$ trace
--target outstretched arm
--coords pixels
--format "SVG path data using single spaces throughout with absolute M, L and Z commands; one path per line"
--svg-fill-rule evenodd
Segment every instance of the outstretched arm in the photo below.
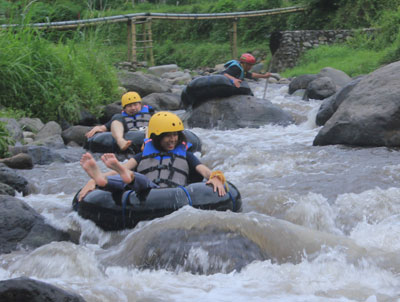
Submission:
M 252 78 L 268 78 L 272 76 L 273 75 L 269 72 L 267 72 L 264 74 L 256 73 L 252 72 L 251 75 L 252 73 Z
M 209 181 L 206 182 L 206 184 L 212 184 L 213 186 L 214 192 L 218 191 L 218 195 L 223 197 L 226 193 L 224 186 L 224 182 L 217 176 L 212 176 L 212 172 L 211 171 L 208 167 L 203 164 L 200 164 L 196 166 L 196 171 Z

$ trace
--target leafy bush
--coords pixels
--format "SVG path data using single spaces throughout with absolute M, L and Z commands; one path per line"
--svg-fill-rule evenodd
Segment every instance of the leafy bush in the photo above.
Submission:
M 9 145 L 13 145 L 14 143 L 13 139 L 9 136 L 9 134 L 8 130 L 7 130 L 4 122 L 0 121 L 0 158 L 3 158 L 9 156 L 8 147 Z
M 41 32 L 26 28 L 0 32 L 0 43 L 2 47 L 0 54 L 0 89 L 2 93 L 0 97 L 0 105 L 16 109 L 24 110 L 27 114 L 40 118 L 44 121 L 65 119 L 66 121 L 73 122 L 77 121 L 80 109 L 85 108 L 94 112 L 98 104 L 103 104 L 106 99 L 114 97 L 117 93 L 117 82 L 115 70 L 110 63 L 106 53 L 101 51 L 101 45 L 94 40 L 86 40 L 81 37 L 75 41 L 71 41 L 65 44 L 54 44 L 41 37 Z

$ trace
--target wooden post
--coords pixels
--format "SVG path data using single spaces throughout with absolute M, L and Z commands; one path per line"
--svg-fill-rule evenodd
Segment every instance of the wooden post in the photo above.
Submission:
M 143 24 L 142 24 L 143 42 L 143 51 L 144 61 L 148 62 L 148 56 L 147 49 L 148 45 L 147 28 L 147 24 L 148 20 L 149 19 L 145 18 Z
M 131 38 L 132 38 L 131 34 L 132 20 L 130 19 L 128 19 L 127 24 L 127 59 L 130 63 L 132 59 L 131 55 L 132 53 L 132 43 Z
M 232 46 L 232 57 L 233 59 L 237 59 L 237 19 L 236 17 L 233 21 L 233 29 Z
M 137 62 L 136 42 L 136 29 L 135 18 L 132 18 L 131 20 L 130 18 L 128 23 L 130 24 L 128 34 L 128 44 L 129 42 L 128 49 L 129 54 L 128 52 L 129 61 L 135 63 Z
M 152 19 L 150 18 L 149 17 L 147 25 L 148 29 L 148 36 L 149 44 L 148 44 L 150 64 L 152 66 L 154 66 L 154 60 L 153 49 L 152 32 L 152 23 L 151 25 Z

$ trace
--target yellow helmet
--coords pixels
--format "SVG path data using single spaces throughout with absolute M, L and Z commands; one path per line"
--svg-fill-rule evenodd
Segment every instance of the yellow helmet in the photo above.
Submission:
M 123 108 L 127 105 L 133 103 L 141 102 L 141 98 L 139 94 L 136 92 L 128 92 L 124 94 L 121 99 L 121 104 Z
M 163 133 L 170 132 L 174 132 L 183 131 L 184 127 L 183 123 L 180 118 L 176 115 L 170 112 L 164 111 L 160 111 L 153 115 L 149 121 L 146 138 L 150 138 L 151 134 L 159 135 Z

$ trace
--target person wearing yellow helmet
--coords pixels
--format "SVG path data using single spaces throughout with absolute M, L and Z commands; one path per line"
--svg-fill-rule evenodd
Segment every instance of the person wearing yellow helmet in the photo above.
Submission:
M 256 64 L 256 60 L 254 56 L 248 53 L 245 53 L 240 56 L 239 60 L 231 60 L 224 64 L 225 70 L 221 73 L 225 76 L 238 88 L 240 87 L 240 83 L 246 78 L 269 78 L 272 74 L 268 72 L 264 74 L 250 72 L 251 68 Z
M 224 196 L 226 193 L 224 185 L 225 181 L 225 177 L 221 171 L 212 171 L 199 160 L 192 152 L 188 151 L 188 144 L 183 132 L 184 126 L 180 118 L 176 115 L 169 112 L 164 111 L 155 113 L 150 119 L 143 150 L 143 152 L 137 154 L 124 163 L 120 163 L 113 153 L 104 154 L 101 158 L 105 165 L 112 170 L 106 173 L 102 173 L 90 153 L 86 153 L 82 156 L 80 164 L 91 178 L 81 191 L 78 199 L 81 200 L 89 192 L 95 189 L 96 186 L 113 192 L 118 191 L 123 191 L 127 185 L 136 192 L 147 189 L 183 186 L 187 185 L 193 178 L 199 179 L 199 177 L 209 180 L 205 183 L 213 186 L 214 192 L 218 192 L 218 196 Z
M 151 106 L 145 105 L 142 104 L 142 100 L 140 96 L 137 92 L 126 92 L 121 99 L 121 104 L 123 111 L 119 114 L 115 114 L 110 121 L 103 125 L 92 128 L 86 135 L 88 139 L 98 132 L 102 132 L 111 131 L 112 135 L 121 151 L 127 150 L 131 144 L 131 141 L 125 139 L 124 134 L 129 131 L 133 131 L 143 129 L 147 127 L 149 119 L 154 111 Z

